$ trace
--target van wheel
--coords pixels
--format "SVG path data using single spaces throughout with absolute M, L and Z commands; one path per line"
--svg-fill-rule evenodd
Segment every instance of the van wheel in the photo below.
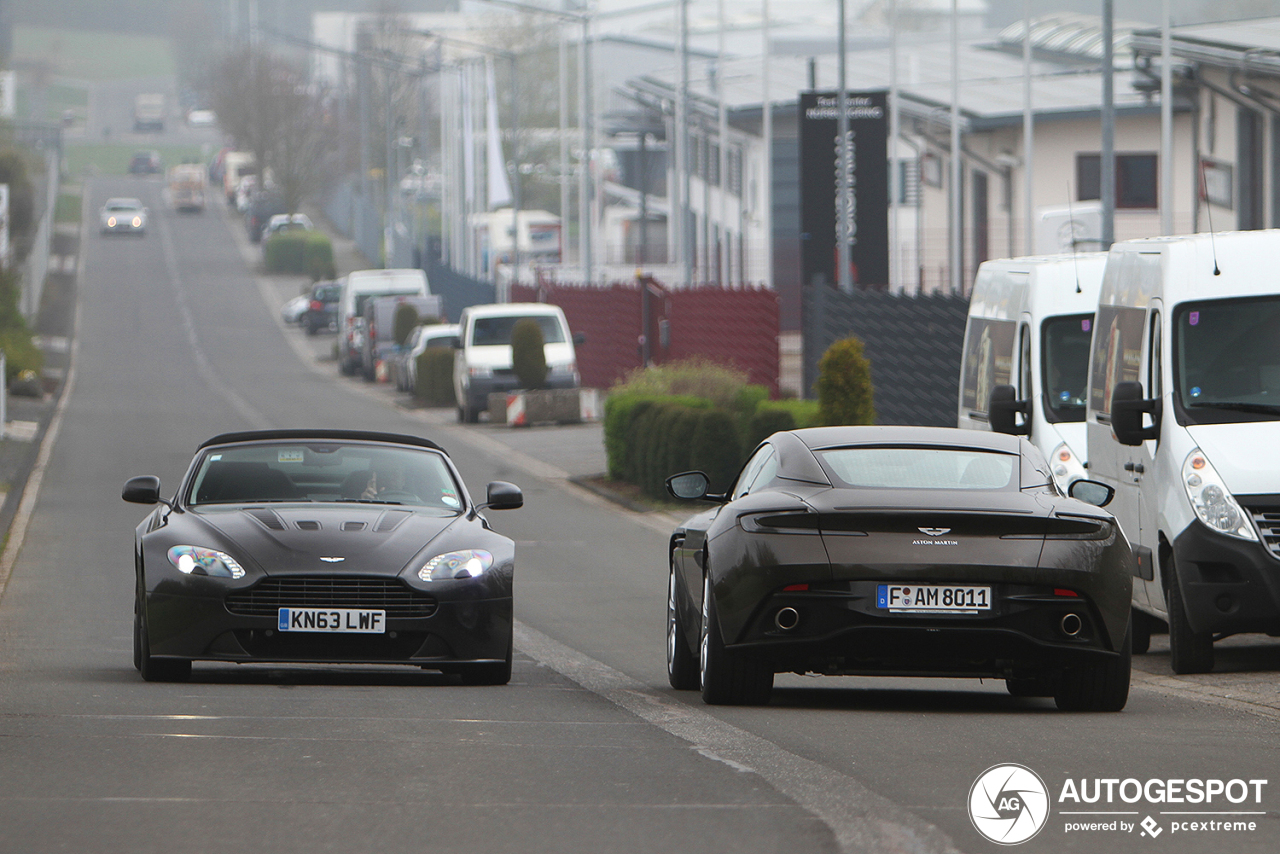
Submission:
M 1144 654 L 1149 651 L 1152 628 L 1152 619 L 1146 614 L 1135 609 L 1131 611 L 1132 654 Z
M 1172 670 L 1178 674 L 1204 673 L 1213 670 L 1214 656 L 1212 634 L 1207 632 L 1194 632 L 1187 619 L 1185 603 L 1175 571 L 1167 592 L 1169 623 L 1170 662 Z
M 1130 628 L 1121 644 L 1119 656 L 1094 665 L 1069 668 L 1063 671 L 1056 685 L 1054 696 L 1057 707 L 1063 711 L 1116 712 L 1122 710 L 1126 704 L 1129 692 L 1131 672 L 1132 632 Z

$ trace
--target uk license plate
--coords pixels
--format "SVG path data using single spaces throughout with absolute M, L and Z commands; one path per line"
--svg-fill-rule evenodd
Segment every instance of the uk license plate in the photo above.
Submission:
M 878 588 L 877 605 L 880 609 L 895 613 L 959 614 L 974 614 L 992 609 L 991 587 L 987 586 L 920 584 L 879 584 Z
M 386 633 L 386 615 L 384 610 L 292 608 L 283 607 L 278 609 L 278 630 L 282 632 L 328 632 L 351 633 Z

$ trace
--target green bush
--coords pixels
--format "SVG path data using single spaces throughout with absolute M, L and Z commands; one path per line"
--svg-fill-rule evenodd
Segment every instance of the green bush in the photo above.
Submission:
M 511 340 L 512 354 L 512 367 L 523 389 L 531 390 L 543 388 L 546 382 L 547 370 L 544 337 L 537 319 L 526 317 L 517 321 L 512 328 Z
M 853 425 L 874 423 L 875 417 L 870 364 L 864 355 L 862 342 L 854 337 L 834 342 L 820 360 L 817 390 L 822 425 Z
M 33 371 L 39 376 L 43 365 L 43 354 L 33 341 L 30 333 L 25 328 L 11 327 L 0 330 L 0 350 L 5 354 L 5 378 L 7 383 L 12 383 L 25 371 Z
M 796 426 L 792 429 L 800 429 L 821 426 L 819 404 L 817 400 L 789 399 L 764 401 L 757 408 L 756 413 L 768 411 L 784 411 L 790 413 Z
M 744 372 L 711 361 L 702 357 L 688 359 L 631 371 L 624 381 L 614 386 L 610 393 L 628 393 L 664 396 L 690 396 L 707 399 L 714 406 L 733 410 L 748 377 Z
M 412 331 L 422 322 L 415 306 L 402 302 L 396 309 L 393 320 L 393 332 L 396 343 L 403 347 Z
M 452 376 L 454 357 L 452 349 L 435 347 L 425 349 L 417 358 L 414 395 L 427 406 L 450 407 L 456 405 Z
M 303 272 L 314 281 L 333 279 L 337 276 L 332 244 L 329 238 L 324 234 L 314 231 L 302 232 L 308 236 L 304 247 Z
M 616 480 L 630 480 L 633 474 L 632 461 L 633 450 L 631 441 L 633 421 L 646 409 L 656 403 L 674 403 L 694 408 L 705 408 L 710 406 L 710 401 L 690 396 L 673 397 L 659 394 L 620 392 L 616 388 L 605 400 L 604 431 L 608 476 Z
M 699 413 L 697 423 L 693 431 L 690 446 L 690 469 L 704 471 L 710 478 L 710 492 L 723 492 L 729 488 L 743 462 L 736 418 L 729 412 L 722 409 L 710 409 Z
M 305 274 L 314 281 L 333 278 L 336 274 L 331 241 L 323 233 L 307 230 L 286 230 L 271 236 L 266 242 L 264 249 L 264 261 L 267 272 Z

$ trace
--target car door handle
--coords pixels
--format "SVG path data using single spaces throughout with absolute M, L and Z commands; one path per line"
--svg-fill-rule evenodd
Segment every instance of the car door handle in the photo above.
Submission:
M 1140 463 L 1126 462 L 1123 467 L 1125 471 L 1133 472 L 1139 474 L 1145 473 L 1144 465 Z

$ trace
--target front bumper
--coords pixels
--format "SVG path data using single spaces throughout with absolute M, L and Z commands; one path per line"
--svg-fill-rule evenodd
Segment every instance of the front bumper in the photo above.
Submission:
M 468 381 L 467 396 L 468 402 L 473 410 L 482 411 L 488 409 L 488 397 L 490 393 L 518 391 L 523 387 L 520 381 L 513 371 L 502 371 L 488 377 L 470 377 Z M 558 376 L 549 376 L 542 388 L 549 389 L 571 389 L 580 387 L 577 375 Z
M 428 616 L 398 617 L 388 615 L 385 633 L 377 634 L 305 632 L 280 632 L 274 615 L 249 616 L 229 611 L 225 598 L 154 592 L 147 594 L 147 621 L 151 652 L 155 657 L 238 662 L 406 664 L 430 668 L 505 660 L 512 634 L 513 602 L 511 596 L 436 602 Z
M 1228 633 L 1257 632 L 1280 633 L 1280 561 L 1259 543 L 1242 540 L 1212 531 L 1198 521 L 1192 523 L 1173 543 L 1176 574 L 1191 627 L 1195 632 Z
M 876 581 L 857 581 L 814 584 L 809 591 L 775 593 L 760 605 L 734 649 L 766 660 L 775 671 L 854 675 L 963 676 L 1002 678 L 1047 673 L 1116 656 L 1123 638 L 1109 637 L 1100 609 L 1085 596 L 1056 596 L 1052 587 L 992 583 L 993 603 L 992 611 L 969 615 L 921 615 L 891 614 L 876 607 Z M 794 608 L 799 617 L 795 627 L 787 631 L 775 625 L 775 617 L 783 608 Z M 1069 614 L 1079 618 L 1080 630 L 1071 636 L 1061 627 Z

